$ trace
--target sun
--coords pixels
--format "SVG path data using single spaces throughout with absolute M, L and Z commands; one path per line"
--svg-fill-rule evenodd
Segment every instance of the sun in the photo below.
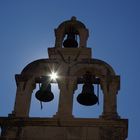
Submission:
M 50 79 L 55 81 L 58 77 L 58 76 L 57 72 L 52 72 L 50 75 Z

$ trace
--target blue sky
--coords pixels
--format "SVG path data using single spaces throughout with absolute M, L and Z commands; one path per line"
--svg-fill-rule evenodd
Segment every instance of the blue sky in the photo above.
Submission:
M 140 121 L 140 112 L 138 108 L 140 107 L 139 81 L 140 75 L 140 54 L 140 0 L 58 0 L 60 1 L 51 0 L 0 0 L 0 90 L 1 88 L 0 97 L 0 116 L 7 116 L 13 109 L 14 101 L 15 99 L 16 87 L 14 75 L 19 74 L 24 67 L 29 63 L 35 60 L 48 57 L 47 48 L 54 46 L 54 29 L 62 22 L 69 19 L 73 16 L 75 16 L 86 25 L 89 30 L 90 35 L 88 41 L 88 47 L 92 47 L 92 57 L 103 60 L 110 64 L 115 70 L 117 74 L 121 76 L 121 89 L 118 95 L 118 112 L 122 118 L 129 118 L 129 135 L 128 140 L 138 139 L 140 127 L 139 123 Z M 57 98 L 59 94 L 56 84 L 53 87 L 53 92 L 55 92 L 55 100 L 49 104 L 45 105 L 42 111 L 40 110 L 40 106 L 33 94 L 30 115 L 33 116 L 50 116 L 56 113 L 58 101 Z M 89 117 L 95 117 L 101 114 L 102 106 L 102 94 L 100 100 L 100 106 L 96 106 L 87 108 L 81 106 L 74 102 L 74 110 L 73 114 L 78 117 L 86 117 L 85 114 Z M 76 94 L 80 93 L 79 89 Z

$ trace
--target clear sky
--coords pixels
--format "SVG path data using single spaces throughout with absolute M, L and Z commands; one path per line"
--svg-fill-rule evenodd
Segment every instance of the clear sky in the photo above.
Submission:
M 115 70 L 117 74 L 121 76 L 121 89 L 118 95 L 118 112 L 121 117 L 129 119 L 129 135 L 128 140 L 134 140 L 140 138 L 140 113 L 139 109 L 140 105 L 140 79 L 139 81 L 140 75 L 140 0 L 0 0 L 0 116 L 7 116 L 13 109 L 15 97 L 16 89 L 14 74 L 20 74 L 21 70 L 29 63 L 35 60 L 48 57 L 47 48 L 54 46 L 54 29 L 62 22 L 69 19 L 73 16 L 75 16 L 87 26 L 90 34 L 87 46 L 92 48 L 92 54 L 93 58 L 97 58 L 105 61 L 111 65 Z M 30 116 L 49 116 L 54 115 L 57 109 L 58 99 L 57 101 L 58 91 L 57 86 L 53 85 L 53 92 L 55 92 L 55 100 L 51 103 L 44 105 L 43 110 L 40 110 L 40 105 L 33 95 L 30 113 Z M 73 114 L 77 117 L 95 117 L 101 114 L 102 96 L 101 94 L 100 101 L 100 105 L 88 108 L 78 105 L 76 101 L 74 103 L 74 109 Z M 80 93 L 79 89 L 76 94 Z

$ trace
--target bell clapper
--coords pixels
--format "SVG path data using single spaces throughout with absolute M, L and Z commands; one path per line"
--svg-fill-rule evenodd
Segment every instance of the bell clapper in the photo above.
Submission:
M 97 94 L 98 100 L 97 104 L 99 105 L 99 84 L 97 84 Z
M 40 100 L 41 109 L 42 111 L 43 107 L 42 100 L 41 102 Z

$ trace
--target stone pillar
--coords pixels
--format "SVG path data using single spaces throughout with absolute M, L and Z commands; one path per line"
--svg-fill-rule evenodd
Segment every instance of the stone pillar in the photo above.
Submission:
M 100 116 L 106 119 L 114 119 L 119 118 L 118 114 L 117 113 L 117 93 L 119 89 L 120 81 L 119 76 L 110 76 L 108 77 L 102 78 L 101 81 L 101 87 L 103 91 L 104 97 L 103 112 L 102 116 Z
M 72 115 L 73 99 L 73 94 L 76 87 L 77 81 L 76 82 L 76 77 L 71 77 L 73 76 L 69 77 L 62 78 L 58 81 L 58 85 L 60 90 L 60 94 L 59 101 L 58 112 L 56 113 L 56 117 L 59 118 L 63 118 L 61 119 L 66 118 L 64 119 L 68 118 L 68 119 L 73 117 Z
M 82 48 L 86 48 L 87 47 L 86 44 L 87 46 L 88 33 L 88 29 L 82 29 L 82 27 L 79 31 L 80 40 L 80 44 L 79 47 Z
M 55 47 L 60 48 L 62 48 L 62 46 L 64 35 L 64 29 L 63 28 L 61 29 L 56 29 L 54 30 L 55 34 Z
M 17 87 L 16 96 L 14 110 L 13 112 L 15 116 L 20 117 L 28 117 L 29 115 L 30 106 L 31 100 L 31 96 L 34 88 L 35 88 L 34 84 L 35 85 L 33 82 L 33 79 L 28 79 L 30 80 L 24 81 L 21 80 L 17 81 Z

